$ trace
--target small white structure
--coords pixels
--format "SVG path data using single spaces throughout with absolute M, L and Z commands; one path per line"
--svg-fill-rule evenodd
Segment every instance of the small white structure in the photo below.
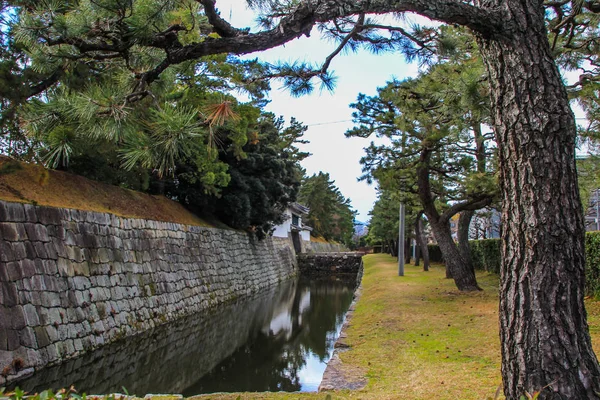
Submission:
M 284 212 L 285 216 L 284 222 L 276 227 L 273 236 L 278 237 L 290 237 L 291 232 L 299 232 L 301 239 L 306 241 L 310 241 L 310 232 L 313 229 L 307 225 L 303 225 L 302 217 L 307 216 L 310 210 L 309 208 L 297 203 L 291 203 Z
M 297 203 L 291 203 L 285 211 L 285 218 L 284 222 L 276 227 L 273 233 L 273 237 L 291 238 L 297 253 L 301 252 L 302 245 L 301 244 L 302 241 L 310 242 L 310 233 L 312 229 L 310 226 L 303 224 L 302 218 L 308 215 L 310 210 L 309 208 Z

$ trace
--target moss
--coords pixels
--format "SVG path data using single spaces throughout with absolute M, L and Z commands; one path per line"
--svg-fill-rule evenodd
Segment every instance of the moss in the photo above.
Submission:
M 155 283 L 154 282 L 150 282 L 148 286 L 149 286 L 150 292 L 152 296 L 155 296 L 157 292 Z
M 120 216 L 134 218 L 143 218 L 192 225 L 214 227 L 215 225 L 195 215 L 178 203 L 163 196 L 154 196 L 94 181 L 72 174 L 60 171 L 48 170 L 38 165 L 18 162 L 0 154 L 0 200 L 29 203 L 61 208 L 69 208 L 100 212 L 109 212 Z
M 3 163 L 0 167 L 0 176 L 5 175 L 13 174 L 23 169 L 22 164 L 16 161 L 8 160 L 8 161 Z
M 105 304 L 101 303 L 97 303 L 96 305 L 97 311 L 99 315 L 100 319 L 105 319 L 107 316 L 106 308 Z

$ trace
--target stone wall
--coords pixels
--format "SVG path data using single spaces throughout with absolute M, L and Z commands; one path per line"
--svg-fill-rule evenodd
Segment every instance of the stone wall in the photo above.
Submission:
M 121 338 L 134 335 L 162 324 L 274 285 L 297 274 L 295 255 L 288 239 L 253 240 L 245 233 L 164 222 L 124 218 L 109 214 L 0 202 L 0 385 L 32 373 L 36 369 L 69 359 Z
M 72 386 L 88 394 L 103 394 L 119 392 L 125 387 L 128 393 L 140 396 L 150 393 L 182 393 L 234 352 L 249 339 L 254 326 L 268 326 L 278 310 L 273 307 L 290 298 L 293 303 L 297 281 L 290 280 L 275 288 L 219 306 L 206 312 L 195 314 L 145 332 L 127 340 L 123 340 L 104 346 L 85 355 L 42 370 L 30 377 L 16 383 L 22 389 L 32 394 L 51 388 L 55 390 Z
M 349 250 L 344 245 L 335 243 L 326 243 L 310 241 L 303 241 L 303 252 L 310 253 L 318 253 L 341 252 L 346 252 Z
M 358 281 L 362 276 L 363 264 L 362 259 L 363 253 L 353 252 L 345 253 L 330 253 L 308 254 L 298 254 L 298 267 L 302 275 L 309 276 L 337 275 L 340 274 L 354 274 L 358 275 Z

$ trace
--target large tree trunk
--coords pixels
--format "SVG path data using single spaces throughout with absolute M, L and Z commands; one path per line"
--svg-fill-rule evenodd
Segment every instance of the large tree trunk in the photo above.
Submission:
M 451 235 L 449 224 L 441 222 L 433 222 L 432 220 L 431 224 L 434 235 L 444 257 L 447 269 L 452 276 L 458 289 L 462 291 L 474 291 L 481 290 L 477 283 L 473 268 L 468 267 L 453 239 Z
M 420 264 L 420 257 L 421 249 L 418 241 L 415 238 L 415 253 L 414 251 L 415 257 L 415 261 L 414 265 L 417 266 L 421 265 Z M 418 221 L 416 221 L 415 224 L 415 235 L 417 231 L 416 225 L 418 224 Z
M 389 254 L 393 257 L 397 257 L 397 249 L 398 249 L 397 245 L 397 241 L 392 240 L 388 240 L 390 241 L 387 241 L 388 245 L 388 250 Z
M 460 213 L 458 224 L 457 239 L 459 251 L 463 259 L 468 266 L 470 268 L 474 270 L 469 242 L 469 230 L 471 221 L 475 212 L 471 210 L 467 210 Z
M 415 230 L 415 234 L 417 243 L 422 255 L 423 259 L 423 271 L 429 271 L 430 264 L 427 244 L 423 236 L 423 230 L 422 221 L 423 211 L 420 211 L 417 216 L 416 221 Z
M 565 89 L 549 48 L 543 17 L 543 8 L 539 0 L 485 1 L 486 6 L 496 4 L 507 9 L 513 19 L 506 22 L 508 28 L 502 36 L 477 38 L 490 76 L 496 137 L 498 145 L 502 202 L 502 257 L 500 303 L 500 332 L 502 347 L 502 370 L 505 397 L 516 400 L 523 394 L 543 390 L 539 399 L 600 399 L 600 367 L 591 346 L 584 304 L 584 221 L 578 190 L 575 163 L 575 146 L 576 128 Z
M 417 176 L 417 186 L 419 198 L 424 211 L 430 223 L 431 228 L 441 251 L 446 264 L 446 278 L 451 277 L 460 291 L 472 291 L 481 290 L 477 283 L 473 269 L 464 261 L 451 235 L 450 228 L 450 217 L 455 214 L 451 210 L 463 211 L 454 207 L 443 214 L 441 216 L 435 205 L 430 186 L 430 170 L 429 163 L 431 155 L 431 149 L 426 148 L 422 148 L 420 156 L 420 162 L 416 168 Z M 462 203 L 461 206 L 466 206 L 466 203 Z

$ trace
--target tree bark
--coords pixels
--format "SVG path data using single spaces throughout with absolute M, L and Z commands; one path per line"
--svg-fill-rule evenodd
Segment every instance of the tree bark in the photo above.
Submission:
M 600 399 L 600 367 L 591 346 L 584 304 L 584 221 L 578 190 L 575 163 L 576 126 L 565 89 L 550 50 L 544 23 L 544 10 L 539 0 L 495 0 L 482 2 L 487 6 L 505 7 L 507 16 L 505 34 L 491 37 L 478 36 L 479 47 L 490 77 L 493 116 L 498 147 L 502 205 L 502 256 L 500 302 L 500 332 L 502 347 L 502 374 L 506 399 L 517 399 L 526 393 L 541 391 L 539 399 Z
M 410 264 L 411 257 L 410 250 L 410 239 L 406 238 L 404 242 L 404 252 L 405 264 Z
M 274 47 L 309 33 L 315 23 L 367 12 L 379 13 L 411 11 L 452 24 L 470 27 L 478 36 L 480 51 L 488 69 L 492 100 L 492 109 L 499 154 L 499 165 L 502 200 L 502 253 L 500 314 L 502 350 L 502 371 L 506 398 L 510 400 L 543 389 L 539 399 L 600 399 L 600 368 L 591 346 L 583 300 L 584 278 L 584 232 L 583 215 L 578 192 L 574 157 L 576 128 L 565 89 L 551 54 L 544 25 L 543 1 L 537 0 L 478 0 L 474 2 L 446 0 L 390 0 L 328 1 L 300 1 L 289 17 L 284 18 L 274 29 L 261 33 L 209 39 L 184 46 L 175 40 L 167 40 L 162 34 L 147 42 L 166 51 L 166 58 L 147 72 L 135 74 L 139 83 L 150 84 L 172 65 L 214 54 L 228 53 L 245 54 Z M 448 248 L 447 262 L 454 263 L 461 256 L 449 237 L 449 229 L 440 225 L 436 218 L 429 221 L 440 233 L 440 248 Z M 92 38 L 86 43 L 80 38 L 71 38 L 82 53 L 88 51 L 94 56 L 105 45 L 116 46 L 120 41 L 110 44 Z M 437 214 L 426 210 L 428 218 Z M 109 53 L 124 50 L 108 48 Z
M 419 242 L 415 237 L 415 261 L 414 265 L 417 266 L 421 265 L 420 264 L 420 255 L 421 249 L 419 243 Z M 418 227 L 417 229 L 418 220 L 416 220 L 415 223 L 415 236 L 416 238 Z
M 439 214 L 435 205 L 430 185 L 430 171 L 429 162 L 432 150 L 427 148 L 422 148 L 420 156 L 420 161 L 416 169 L 417 177 L 417 187 L 419 198 L 425 214 L 429 221 L 434 235 L 442 253 L 446 264 L 446 278 L 451 277 L 460 291 L 474 291 L 481 290 L 477 283 L 473 269 L 469 267 L 461 255 L 451 235 L 450 226 L 449 222 L 451 217 L 457 213 L 468 209 L 469 205 L 475 206 L 477 202 L 467 202 L 456 204 L 451 207 L 442 214 Z
M 452 276 L 458 289 L 462 291 L 476 291 L 481 290 L 477 283 L 474 270 L 468 267 L 451 235 L 449 224 L 438 221 L 431 221 L 432 229 L 437 242 L 444 257 L 447 269 Z
M 459 251 L 464 261 L 470 269 L 472 269 L 474 274 L 474 268 L 471 255 L 471 251 L 469 243 L 469 230 L 471 221 L 475 212 L 472 210 L 467 210 L 460 213 L 458 224 L 457 239 Z
M 427 244 L 423 236 L 422 218 L 424 213 L 423 211 L 419 211 L 416 220 L 415 232 L 417 244 L 421 250 L 421 252 L 423 259 L 423 271 L 429 271 L 430 264 Z

